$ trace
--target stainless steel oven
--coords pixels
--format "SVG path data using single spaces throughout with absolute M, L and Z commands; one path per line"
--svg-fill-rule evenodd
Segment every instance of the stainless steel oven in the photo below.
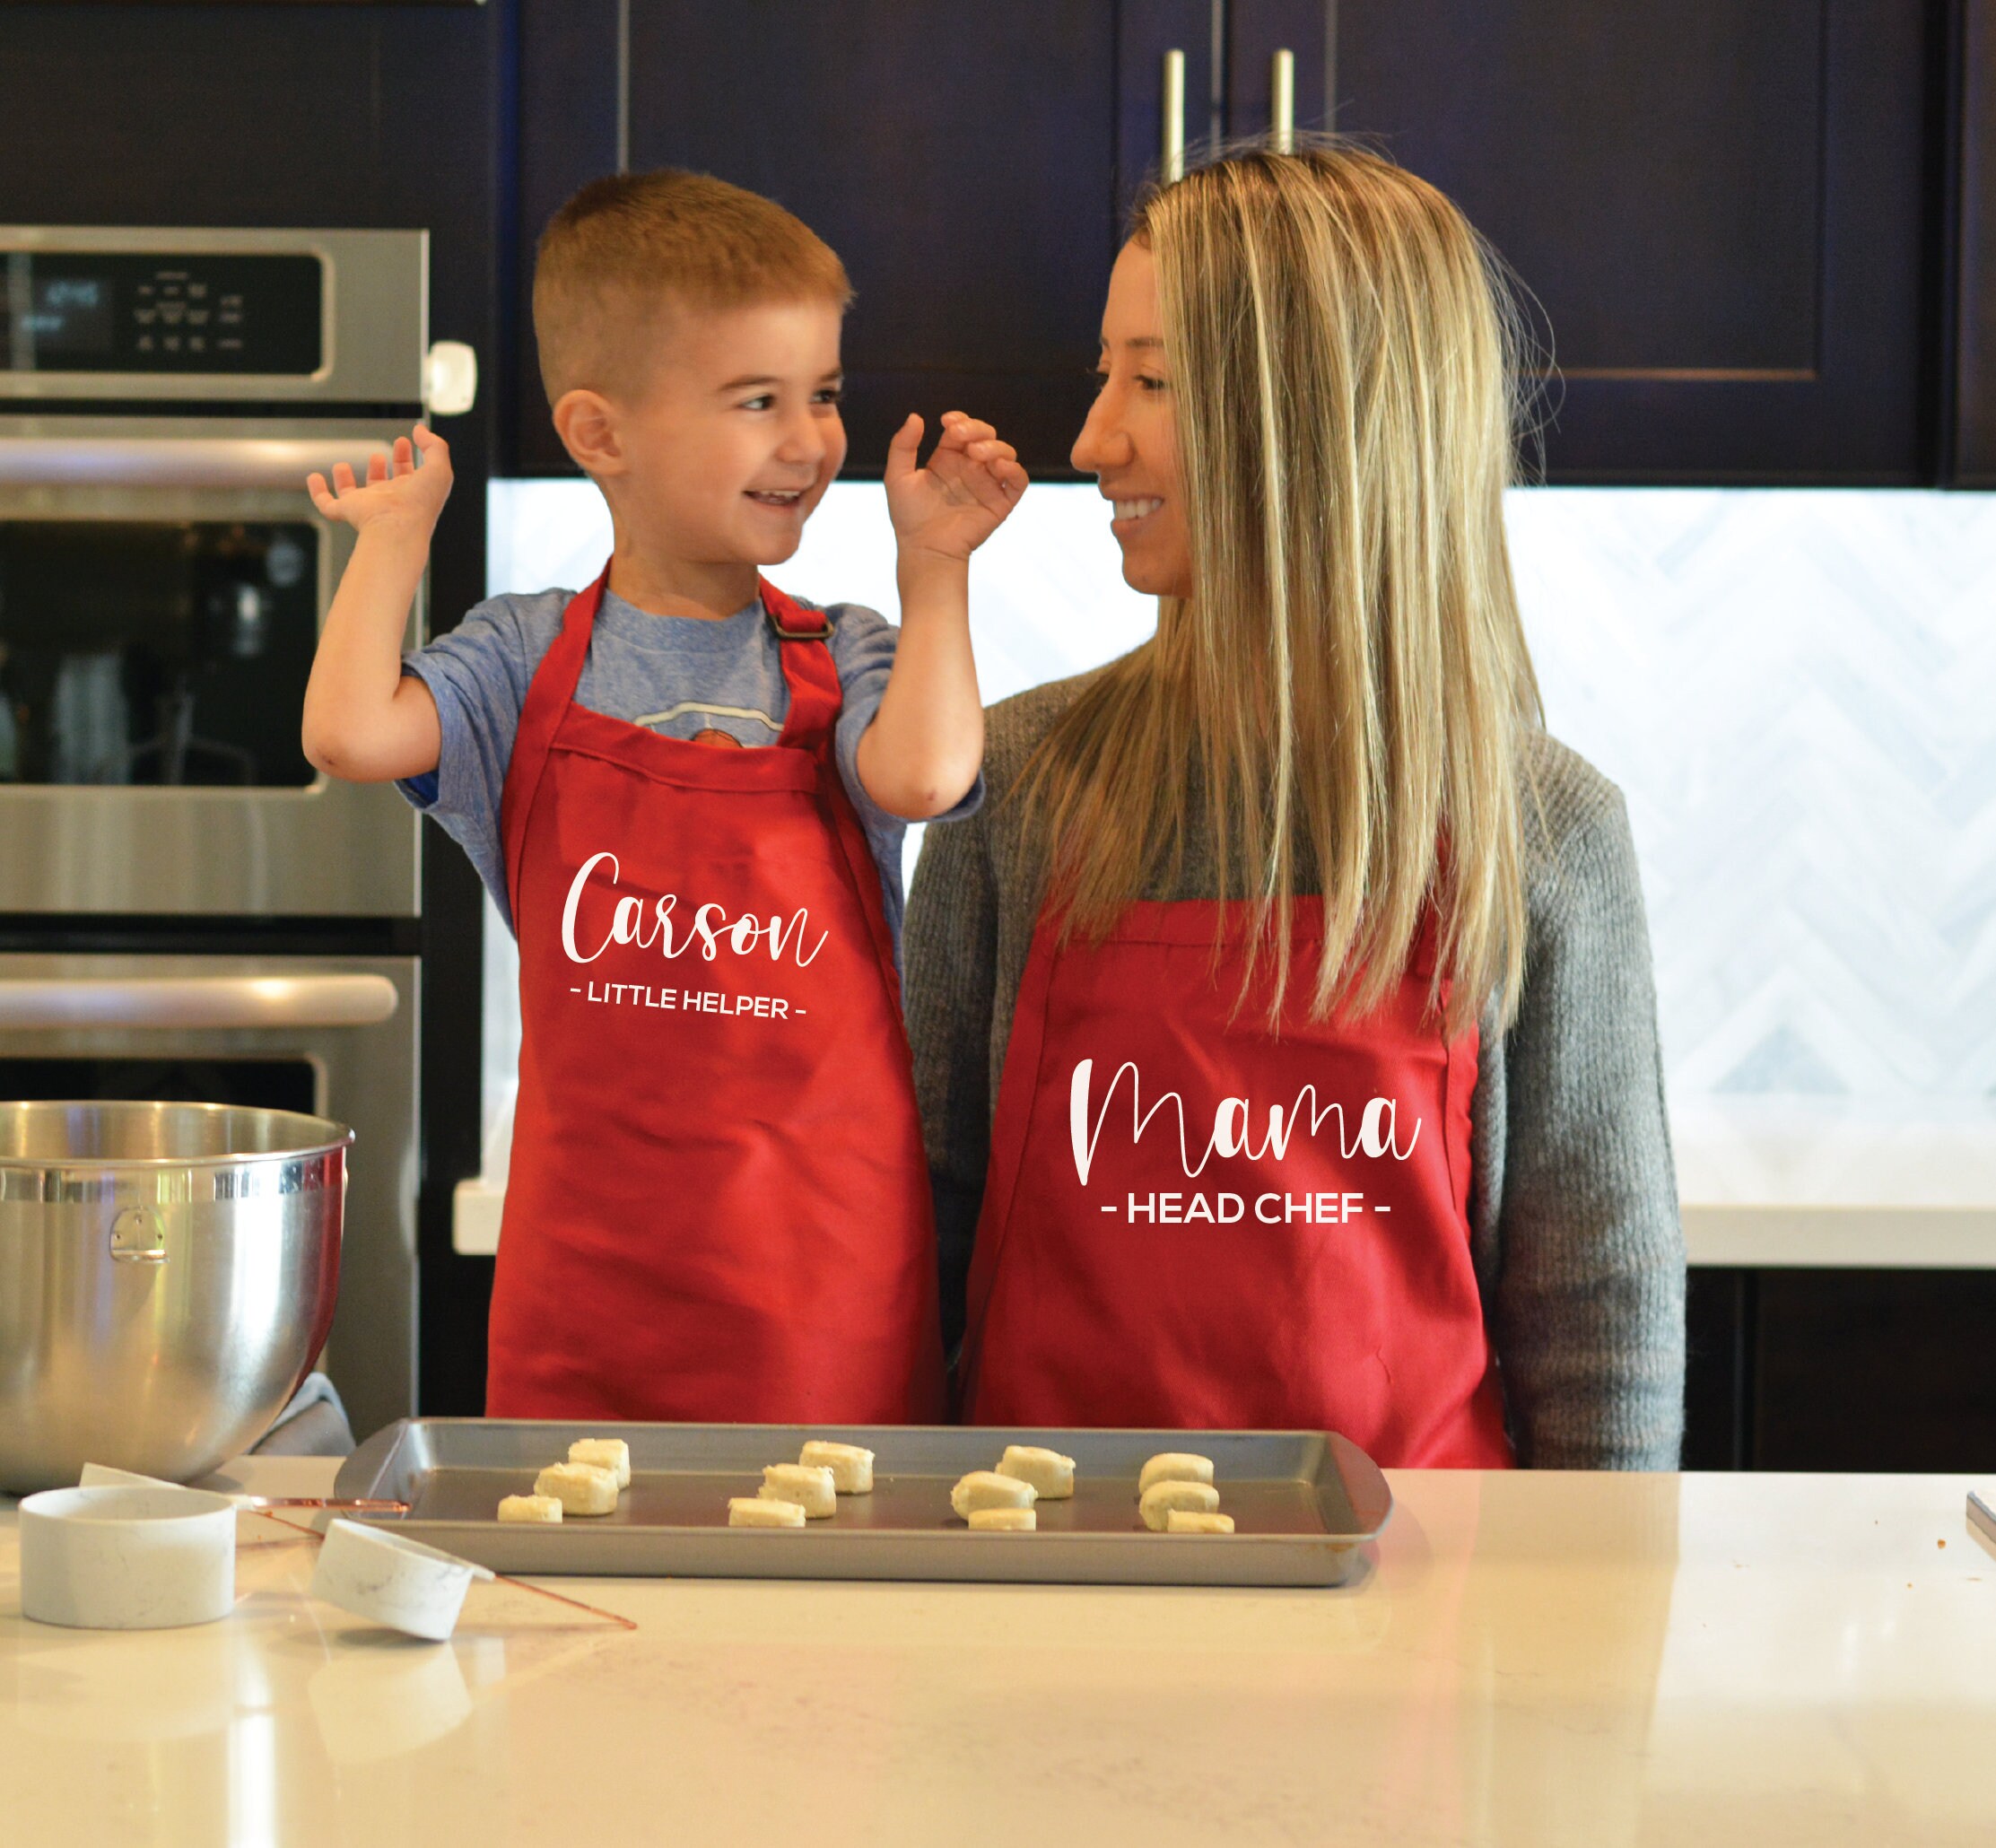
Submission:
M 299 747 L 302 696 L 318 635 L 353 536 L 312 512 L 303 478 L 344 458 L 362 469 L 419 414 L 469 407 L 468 350 L 429 347 L 425 232 L 0 227 L 0 1097 L 160 1098 L 295 1107 L 354 1129 L 339 1302 L 325 1360 L 362 1433 L 416 1408 L 420 823 L 392 788 L 339 785 L 314 773 Z M 423 633 L 420 599 L 407 637 Z
M 386 956 L 243 956 L 0 954 L 0 1098 L 135 1098 L 231 1103 L 298 1110 L 331 1117 L 353 1128 L 337 1309 L 322 1364 L 340 1388 L 357 1433 L 365 1434 L 415 1410 L 418 970 L 415 958 Z
M 419 824 L 392 788 L 340 785 L 313 771 L 298 744 L 302 694 L 320 623 L 351 545 L 351 530 L 319 520 L 302 489 L 305 473 L 344 458 L 361 469 L 419 414 L 436 368 L 427 344 L 426 232 L 0 227 L 0 913 L 408 919 L 419 912 Z M 421 602 L 410 615 L 409 641 L 422 634 Z

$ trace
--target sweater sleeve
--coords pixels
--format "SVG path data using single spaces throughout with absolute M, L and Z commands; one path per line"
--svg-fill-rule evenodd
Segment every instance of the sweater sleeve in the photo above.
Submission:
M 1572 817 L 1532 897 L 1527 968 L 1518 1016 L 1504 1042 L 1505 1146 L 1498 1214 L 1500 1262 L 1491 1320 L 1520 1460 L 1536 1468 L 1676 1469 L 1681 1443 L 1685 1335 L 1685 1251 L 1666 1120 L 1652 964 L 1634 845 L 1620 793 L 1604 784 L 1585 814 Z
M 982 1195 L 990 1136 L 991 1038 L 997 970 L 998 903 L 982 816 L 948 824 L 932 824 L 925 833 L 909 900 L 903 939 L 906 1006 L 915 1082 L 936 1207 L 941 1308 L 946 1354 L 954 1351 L 963 1331 L 966 1279 Z

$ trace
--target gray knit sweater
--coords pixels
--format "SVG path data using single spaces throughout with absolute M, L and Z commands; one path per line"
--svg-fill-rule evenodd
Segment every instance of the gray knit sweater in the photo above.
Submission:
M 1520 1460 L 1538 1468 L 1675 1469 L 1682 1432 L 1685 1258 L 1663 1102 L 1651 958 L 1633 842 L 1620 791 L 1573 752 L 1539 733 L 1529 743 L 1524 807 L 1529 920 L 1525 977 L 1517 1019 L 1505 1035 L 1486 1020 L 1472 1114 L 1471 1227 L 1474 1259 Z M 1006 799 L 1034 748 L 1087 676 L 1042 686 L 990 709 L 985 767 L 989 800 L 976 817 L 928 832 L 910 898 L 903 941 L 908 1020 L 941 1237 L 945 1331 L 953 1345 L 962 1327 L 968 1256 L 981 1199 L 992 1120 L 1019 986 L 1033 930 L 1040 870 L 1023 844 L 1019 806 Z M 1211 871 L 1193 865 L 1165 899 L 1210 897 Z

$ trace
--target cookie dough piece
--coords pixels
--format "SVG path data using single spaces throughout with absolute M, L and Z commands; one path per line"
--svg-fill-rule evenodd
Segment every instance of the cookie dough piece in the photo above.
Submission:
M 997 1468 L 997 1473 L 1033 1484 L 1039 1498 L 1050 1500 L 1070 1498 L 1074 1493 L 1076 1460 L 1048 1448 L 1008 1444 Z
M 958 1517 L 966 1520 L 974 1511 L 996 1507 L 1031 1508 L 1038 1496 L 1033 1484 L 988 1469 L 965 1474 L 951 1490 L 951 1506 Z
M 502 1522 L 534 1522 L 559 1524 L 562 1518 L 562 1504 L 555 1495 L 535 1494 L 506 1495 L 498 1504 L 497 1519 Z
M 1030 1507 L 991 1506 L 972 1510 L 967 1518 L 970 1530 L 973 1531 L 1032 1531 L 1036 1530 L 1036 1512 Z
M 1164 1530 L 1169 1533 L 1230 1534 L 1235 1530 L 1233 1518 L 1223 1512 L 1201 1512 L 1175 1507 L 1167 1512 Z
M 806 1519 L 805 1510 L 794 1502 L 757 1496 L 728 1498 L 728 1522 L 729 1526 L 774 1528 L 804 1528 Z
M 828 1518 L 835 1512 L 835 1484 L 831 1468 L 797 1464 L 779 1464 L 765 1467 L 760 1498 L 797 1504 L 809 1520 Z
M 534 1492 L 536 1496 L 551 1496 L 558 1500 L 565 1515 L 592 1516 L 606 1515 L 615 1510 L 619 1493 L 614 1470 L 588 1464 L 566 1462 L 544 1468 L 536 1477 Z
M 1144 1526 L 1153 1531 L 1165 1531 L 1169 1514 L 1174 1510 L 1210 1513 L 1218 1510 L 1218 1491 L 1208 1484 L 1178 1479 L 1167 1479 L 1155 1482 L 1140 1496 L 1140 1512 Z
M 827 1441 L 809 1441 L 803 1444 L 798 1461 L 800 1467 L 830 1469 L 836 1494 L 841 1495 L 865 1495 L 872 1493 L 875 1451 L 860 1446 Z
M 613 1469 L 620 1489 L 629 1486 L 631 1479 L 630 1452 L 627 1442 L 620 1439 L 581 1439 L 571 1443 L 568 1453 L 568 1461 Z
M 1215 1477 L 1214 1466 L 1210 1459 L 1193 1453 L 1165 1452 L 1154 1455 L 1143 1465 L 1138 1486 L 1139 1497 L 1159 1481 L 1180 1480 L 1210 1484 Z

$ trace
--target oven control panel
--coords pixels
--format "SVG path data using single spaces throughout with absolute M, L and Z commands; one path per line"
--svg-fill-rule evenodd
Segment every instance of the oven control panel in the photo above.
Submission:
M 309 375 L 320 369 L 323 354 L 324 267 L 318 257 L 301 254 L 177 257 L 112 252 L 15 250 L 5 255 L 4 291 L 0 295 L 0 339 L 13 371 Z
M 126 227 L 0 224 L 0 410 L 13 401 L 76 414 L 144 414 L 154 404 L 224 404 L 247 415 L 275 415 L 303 404 L 341 407 L 341 414 L 410 416 L 423 405 L 429 343 L 428 232 L 417 229 Z

